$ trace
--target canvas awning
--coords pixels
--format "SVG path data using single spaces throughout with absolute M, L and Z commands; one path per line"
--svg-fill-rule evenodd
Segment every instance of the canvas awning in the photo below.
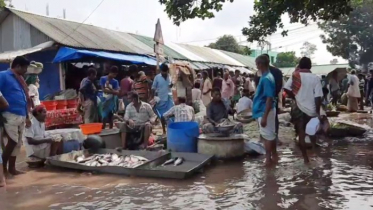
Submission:
M 45 49 L 52 47 L 54 45 L 54 41 L 50 41 L 43 43 L 31 48 L 23 49 L 21 50 L 11 51 L 0 53 L 0 62 L 7 63 L 11 62 L 15 57 L 20 56 L 21 56 L 44 50 Z
M 156 66 L 156 59 L 148 56 L 138 55 L 132 55 L 116 53 L 101 51 L 82 50 L 68 47 L 61 47 L 58 52 L 53 61 L 53 62 L 57 63 L 61 62 L 78 60 L 86 58 L 88 59 L 91 58 L 101 58 L 114 60 L 128 62 L 135 64 L 144 64 Z

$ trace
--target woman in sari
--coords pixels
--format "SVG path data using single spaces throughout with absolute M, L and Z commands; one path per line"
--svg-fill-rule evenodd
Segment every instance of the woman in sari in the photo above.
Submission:
M 114 114 L 117 110 L 117 103 L 118 97 L 117 97 L 120 92 L 119 89 L 119 82 L 114 78 L 117 76 L 118 72 L 118 68 L 116 66 L 112 66 L 110 70 L 109 74 L 100 78 L 100 84 L 103 91 L 103 96 L 99 98 L 101 100 L 98 106 L 99 108 L 99 112 L 100 112 L 103 124 L 103 128 L 107 127 L 106 126 L 106 123 L 109 123 L 109 128 L 112 129 L 113 127 L 113 116 Z
M 356 74 L 355 70 L 353 70 L 349 78 L 349 87 L 347 92 L 348 100 L 347 106 L 350 113 L 351 112 L 356 112 L 358 109 L 358 100 L 361 96 L 360 93 L 359 84 L 359 80 Z

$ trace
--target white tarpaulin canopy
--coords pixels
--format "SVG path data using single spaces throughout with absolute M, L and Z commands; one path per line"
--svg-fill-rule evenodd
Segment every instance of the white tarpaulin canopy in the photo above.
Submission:
M 43 43 L 31 48 L 23 49 L 21 50 L 11 51 L 0 53 L 0 62 L 2 62 L 7 63 L 12 61 L 15 57 L 29 54 L 40 51 L 53 46 L 54 42 L 55 41 L 49 41 L 44 43 Z

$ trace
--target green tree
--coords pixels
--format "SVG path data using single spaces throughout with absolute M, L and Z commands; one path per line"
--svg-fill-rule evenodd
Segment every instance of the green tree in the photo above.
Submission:
M 5 2 L 3 1 L 5 0 L 0 0 L 0 9 L 6 6 Z
M 298 65 L 299 59 L 294 51 L 290 51 L 288 52 L 282 52 L 277 55 L 276 61 L 273 65 L 279 68 L 284 67 L 294 67 Z
M 371 62 L 373 61 L 373 29 L 372 25 L 373 15 L 373 0 L 364 0 L 354 5 L 354 10 L 348 15 L 341 16 L 337 21 L 328 21 L 320 23 L 319 26 L 326 34 L 321 36 L 324 43 L 327 44 L 327 50 L 335 56 L 341 56 L 342 58 L 347 59 L 352 66 L 359 64 L 365 67 Z
M 225 50 L 225 51 L 237 53 L 242 54 L 246 54 L 251 51 L 250 50 L 249 48 L 244 46 L 240 46 L 235 38 L 231 35 L 225 35 L 221 37 L 216 41 L 217 42 L 211 43 L 206 47 L 214 48 L 213 49 Z
M 249 27 L 245 27 L 242 31 L 244 35 L 246 35 L 249 42 L 256 41 L 263 41 L 267 36 L 276 32 L 279 28 L 283 29 L 284 25 L 281 18 L 283 14 L 288 14 L 290 18 L 290 23 L 300 22 L 305 25 L 310 21 L 323 20 L 328 21 L 337 19 L 342 15 L 349 14 L 352 10 L 351 1 L 355 1 L 359 2 L 364 0 L 281 0 L 255 0 L 254 5 L 254 15 L 251 16 L 249 22 Z M 205 19 L 206 18 L 214 18 L 214 12 L 223 10 L 223 4 L 227 2 L 234 2 L 234 0 L 159 0 L 160 3 L 166 6 L 165 10 L 172 21 L 177 25 L 188 19 L 199 18 Z M 282 30 L 282 35 L 287 35 L 287 30 Z
M 242 53 L 241 54 L 249 56 L 250 55 L 252 51 L 251 50 L 248 46 L 240 46 L 241 48 Z
M 317 46 L 316 45 L 311 43 L 307 41 L 305 42 L 304 42 L 302 47 L 301 48 L 301 54 L 303 57 L 307 57 L 312 59 L 312 57 L 317 50 Z

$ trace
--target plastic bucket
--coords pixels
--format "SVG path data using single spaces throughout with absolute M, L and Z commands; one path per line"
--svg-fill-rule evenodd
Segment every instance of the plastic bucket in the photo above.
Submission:
M 78 100 L 76 99 L 70 99 L 72 100 L 67 100 L 67 108 L 77 108 L 78 104 Z
M 170 123 L 167 130 L 167 149 L 171 150 L 173 152 L 185 152 L 196 153 L 197 151 L 197 141 L 199 134 L 199 128 L 198 123 L 194 122 L 177 122 L 173 123 Z
M 47 111 L 51 111 L 56 110 L 56 108 L 57 102 L 55 101 L 42 101 L 41 104 L 44 105 Z
M 56 100 L 57 104 L 57 110 L 63 109 L 67 109 L 67 101 L 65 100 Z

